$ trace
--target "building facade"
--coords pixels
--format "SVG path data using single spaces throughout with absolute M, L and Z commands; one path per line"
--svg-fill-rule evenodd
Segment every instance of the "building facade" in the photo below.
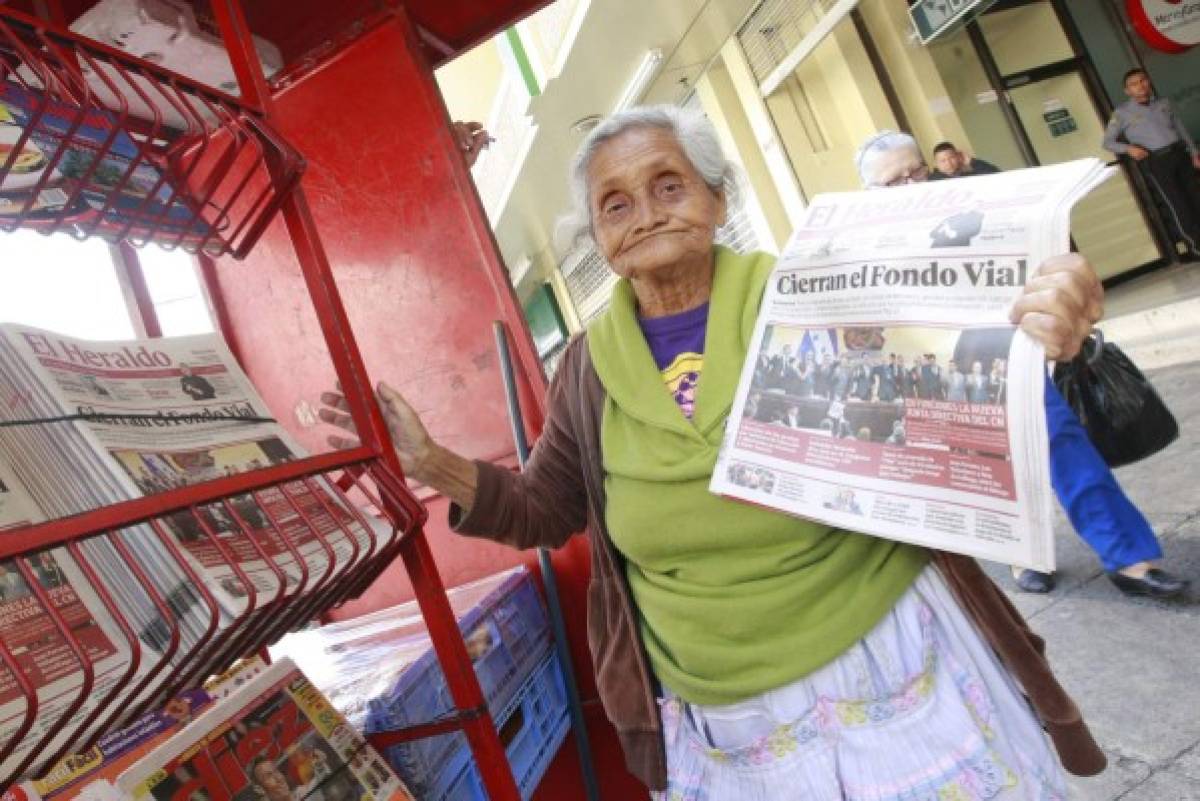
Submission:
M 1146 69 L 1158 93 L 1170 99 L 1193 137 L 1200 138 L 1200 49 L 1183 44 L 1165 49 L 1139 12 L 1154 0 L 1022 0 L 935 2 L 928 0 L 680 0 L 669 7 L 623 0 L 560 0 L 439 75 L 452 115 L 485 120 L 498 140 L 475 168 L 477 184 L 520 295 L 528 299 L 548 284 L 566 335 L 603 309 L 613 280 L 599 255 L 589 251 L 561 252 L 554 243 L 554 220 L 566 205 L 566 166 L 590 119 L 634 102 L 696 104 L 713 120 L 728 154 L 741 167 L 746 191 L 722 237 L 736 248 L 779 251 L 811 196 L 859 188 L 853 156 L 862 140 L 883 127 L 912 132 L 928 158 L 942 140 L 1007 170 L 1094 156 L 1119 166 L 1119 174 L 1079 204 L 1072 217 L 1072 239 L 1109 282 L 1179 261 L 1178 251 L 1159 202 L 1137 165 L 1102 149 L 1103 129 L 1114 107 L 1125 100 L 1122 77 L 1132 66 Z M 931 31 L 930 10 L 952 8 L 959 16 Z M 1170 36 L 1191 36 L 1177 26 Z

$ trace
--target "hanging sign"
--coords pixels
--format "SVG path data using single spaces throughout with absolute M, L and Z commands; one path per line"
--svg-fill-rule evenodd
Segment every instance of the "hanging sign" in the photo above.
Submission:
M 1126 10 L 1134 29 L 1150 45 L 1156 49 L 1170 53 L 1181 53 L 1200 43 L 1200 0 L 1126 0 Z
M 922 44 L 927 44 L 960 28 L 994 4 L 997 0 L 909 0 L 909 14 Z

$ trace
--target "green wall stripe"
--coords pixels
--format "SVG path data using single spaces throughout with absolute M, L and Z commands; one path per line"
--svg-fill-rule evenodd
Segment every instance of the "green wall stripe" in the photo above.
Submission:
M 508 41 L 522 77 L 530 96 L 536 96 L 540 94 L 540 88 L 519 34 L 515 27 L 511 27 L 506 30 L 505 34 Z

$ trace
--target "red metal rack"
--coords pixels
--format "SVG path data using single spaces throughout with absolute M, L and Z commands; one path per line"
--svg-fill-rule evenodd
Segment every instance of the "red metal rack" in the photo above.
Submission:
M 380 412 L 330 266 L 298 178 L 304 161 L 272 130 L 273 104 L 238 0 L 213 0 L 212 7 L 240 84 L 241 99 L 228 96 L 0 5 L 0 86 L 15 86 L 31 98 L 25 136 L 42 126 L 57 132 L 59 147 L 30 191 L 44 192 L 68 142 L 102 154 L 132 143 L 126 171 L 117 180 L 97 181 L 98 158 L 83 169 L 62 207 L 35 214 L 30 203 L 0 222 L 0 228 L 29 227 L 136 243 L 154 242 L 210 255 L 246 256 L 277 210 L 281 213 L 322 338 L 360 434 L 361 446 L 344 452 L 318 455 L 118 504 L 14 531 L 0 538 L 0 559 L 15 565 L 48 618 L 52 635 L 60 640 L 84 675 L 66 709 L 15 769 L 0 778 L 2 791 L 35 762 L 50 763 L 61 755 L 85 749 L 96 737 L 178 690 L 265 646 L 290 628 L 310 620 L 363 591 L 398 555 L 408 573 L 458 713 L 434 726 L 417 726 L 410 736 L 427 736 L 448 727 L 464 731 L 492 801 L 516 801 L 520 796 L 447 599 L 423 530 L 427 511 L 408 488 Z M 333 502 L 355 510 L 345 491 L 374 504 L 395 532 L 389 544 L 372 543 L 373 555 L 349 569 L 302 576 L 294 588 L 281 579 L 274 597 L 248 596 L 247 607 L 231 625 L 219 630 L 216 600 L 205 589 L 165 524 L 172 515 L 186 515 L 237 572 L 236 559 L 206 521 L 205 508 L 217 504 L 237 523 L 240 536 L 270 564 L 251 526 L 237 513 L 237 497 L 320 489 Z M 93 690 L 96 670 L 75 632 L 35 577 L 32 556 L 52 546 L 69 550 L 125 637 L 132 658 L 123 679 L 133 678 L 143 656 L 137 636 L 83 553 L 87 541 L 107 537 L 169 625 L 161 657 L 144 672 L 138 689 L 157 687 L 136 705 L 119 705 L 117 688 L 108 692 L 83 719 L 75 715 Z M 180 632 L 172 598 L 164 598 L 117 533 L 137 525 L 149 525 L 181 570 L 191 576 L 210 621 L 199 646 L 179 654 Z M 27 701 L 17 734 L 0 744 L 0 762 L 27 736 L 37 716 L 38 692 L 1 628 L 0 663 Z M 144 197 L 161 199 L 130 208 L 120 196 L 143 165 L 161 178 Z M 273 516 L 269 526 L 293 553 L 296 546 Z M 0 166 L 0 177 L 13 167 L 16 149 Z M 79 212 L 79 199 L 91 199 L 88 210 Z
M 36 19 L 4 7 L 0 21 L 0 99 L 22 111 L 21 133 L 0 162 L 0 229 L 33 228 L 46 234 L 65 231 L 81 239 L 95 236 L 142 245 L 151 240 L 163 247 L 242 258 L 257 240 L 303 172 L 304 160 L 265 123 L 256 107 L 98 43 L 51 27 Z M 17 158 L 32 154 L 34 169 L 17 170 Z

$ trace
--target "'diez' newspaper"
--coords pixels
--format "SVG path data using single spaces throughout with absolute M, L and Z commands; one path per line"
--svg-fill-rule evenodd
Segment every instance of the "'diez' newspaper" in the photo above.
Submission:
M 1099 161 L 1090 159 L 1049 167 L 863 192 L 820 195 L 813 200 L 770 277 L 711 485 L 714 492 L 866 534 L 1041 570 L 1054 569 L 1044 392 L 1046 372 L 1042 347 L 1008 321 L 1010 307 L 1044 259 L 1068 250 L 1069 215 L 1072 204 L 1109 175 Z

